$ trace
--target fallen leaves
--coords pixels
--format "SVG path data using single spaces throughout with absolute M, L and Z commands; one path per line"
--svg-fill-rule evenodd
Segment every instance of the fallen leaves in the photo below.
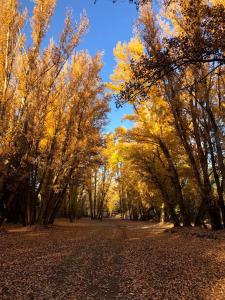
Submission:
M 116 220 L 104 220 L 103 222 L 83 220 L 71 224 L 66 221 L 57 220 L 56 225 L 48 229 L 36 228 L 24 229 L 14 226 L 10 227 L 7 235 L 0 236 L 0 294 L 4 300 L 19 299 L 145 299 L 225 299 L 225 240 L 208 238 L 204 230 L 204 238 L 199 238 L 200 231 L 190 230 L 181 230 L 175 233 L 165 232 L 166 227 L 139 222 L 132 222 Z

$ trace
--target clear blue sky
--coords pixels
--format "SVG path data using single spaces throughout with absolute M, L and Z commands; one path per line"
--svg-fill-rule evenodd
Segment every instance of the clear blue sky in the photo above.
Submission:
M 50 29 L 46 37 L 46 42 L 52 36 L 56 42 L 62 28 L 63 28 L 67 8 L 72 9 L 74 17 L 78 20 L 81 12 L 85 9 L 90 21 L 90 26 L 88 31 L 81 42 L 79 49 L 86 49 L 93 55 L 99 51 L 104 51 L 104 66 L 102 72 L 102 77 L 104 81 L 108 81 L 115 65 L 113 54 L 113 49 L 118 41 L 128 41 L 132 35 L 133 25 L 137 16 L 137 11 L 135 5 L 129 4 L 127 0 L 120 0 L 114 5 L 111 0 L 98 0 L 96 4 L 94 4 L 94 0 L 58 0 L 56 10 L 52 20 Z M 115 128 L 121 125 L 121 119 L 124 114 L 128 114 L 132 112 L 131 107 L 127 105 L 124 108 L 116 109 L 113 98 L 111 104 L 111 111 L 109 114 L 109 124 L 106 129 L 107 131 L 111 131 Z M 19 0 L 20 6 L 23 7 L 27 7 L 29 11 L 29 15 L 31 15 L 33 7 L 33 0 Z M 129 122 L 123 120 L 122 125 L 125 126 L 129 126 Z

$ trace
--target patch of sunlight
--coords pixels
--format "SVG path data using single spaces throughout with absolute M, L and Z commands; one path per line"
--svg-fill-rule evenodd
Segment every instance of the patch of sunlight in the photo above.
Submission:
M 225 279 L 221 279 L 216 283 L 215 283 L 211 289 L 209 290 L 211 290 L 209 294 L 209 297 L 205 298 L 207 299 L 211 299 L 224 300 L 225 298 Z
M 21 227 L 17 228 L 6 228 L 7 230 L 7 232 L 12 233 L 16 233 L 29 232 L 30 230 L 30 228 L 24 227 Z

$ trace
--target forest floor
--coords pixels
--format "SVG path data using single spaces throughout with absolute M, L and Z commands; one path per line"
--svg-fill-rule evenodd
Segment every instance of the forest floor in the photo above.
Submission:
M 169 225 L 152 224 L 148 222 L 136 222 L 116 220 L 91 221 L 87 220 L 76 221 L 72 224 L 65 220 L 57 220 L 53 226 L 47 229 L 42 227 L 24 228 L 13 225 L 9 225 L 7 234 L 0 234 L 0 300 L 53 299 L 150 299 L 172 299 L 207 299 L 214 300 L 225 299 L 225 232 L 211 233 L 204 230 L 187 229 L 171 230 Z

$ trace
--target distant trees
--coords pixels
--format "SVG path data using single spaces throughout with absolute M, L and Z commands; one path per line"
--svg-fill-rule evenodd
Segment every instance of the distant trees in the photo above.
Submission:
M 109 216 L 110 212 L 110 208 L 111 205 L 111 213 L 114 206 L 109 204 L 113 196 L 112 189 L 114 177 L 114 171 L 112 167 L 109 162 L 109 157 L 111 154 L 112 149 L 111 146 L 111 135 L 102 134 L 102 144 L 98 151 L 98 155 L 95 156 L 95 163 L 86 168 L 84 174 L 79 174 L 76 180 L 81 180 L 80 182 L 76 181 L 75 182 L 71 182 L 64 206 L 66 210 L 66 215 L 70 217 L 71 221 L 76 218 L 80 218 L 86 216 L 90 216 L 91 219 L 95 219 L 102 220 L 103 217 Z
M 90 215 L 91 219 L 100 219 L 100 220 L 105 216 L 107 216 L 109 212 L 108 211 L 107 205 L 108 199 L 108 194 L 111 186 L 112 180 L 112 175 L 111 171 L 107 169 L 105 165 L 104 165 L 98 169 L 92 170 L 91 174 L 90 172 L 90 177 L 87 183 L 87 187 L 86 188 L 88 193 L 88 197 L 90 210 Z
M 87 169 L 96 165 L 96 157 L 102 144 L 101 129 L 105 123 L 108 106 L 108 99 L 104 93 L 104 88 L 99 73 L 102 67 L 101 54 L 91 57 L 86 51 L 76 52 L 75 50 L 88 25 L 88 19 L 84 14 L 79 23 L 74 25 L 70 12 L 66 17 L 65 26 L 61 33 L 57 45 L 52 39 L 48 46 L 44 48 L 42 43 L 55 8 L 55 0 L 36 0 L 31 21 L 32 35 L 32 45 L 28 47 L 23 29 L 27 14 L 26 10 L 19 12 L 17 0 L 1 1 L 0 56 L 0 202 L 7 206 L 9 220 L 22 221 L 25 226 L 36 223 L 45 224 L 52 223 L 59 208 L 68 190 L 75 182 L 79 184 Z
M 117 106 L 123 105 L 126 101 L 134 106 L 134 128 L 125 133 L 125 141 L 131 143 L 130 160 L 134 168 L 143 174 L 148 176 L 148 181 L 160 191 L 163 200 L 172 217 L 175 224 L 182 223 L 189 226 L 194 217 L 195 225 L 202 225 L 208 216 L 213 229 L 222 229 L 225 224 L 224 195 L 224 97 L 225 93 L 224 76 L 224 66 L 225 10 L 223 1 L 213 1 L 210 5 L 204 1 L 167 1 L 162 8 L 163 14 L 156 19 L 150 4 L 144 5 L 140 8 L 138 24 L 139 32 L 144 50 L 138 56 L 133 55 L 129 58 L 129 44 L 122 47 L 118 45 L 114 53 L 119 61 L 112 78 L 111 88 L 117 92 Z M 121 47 L 120 55 L 117 54 L 118 47 Z

